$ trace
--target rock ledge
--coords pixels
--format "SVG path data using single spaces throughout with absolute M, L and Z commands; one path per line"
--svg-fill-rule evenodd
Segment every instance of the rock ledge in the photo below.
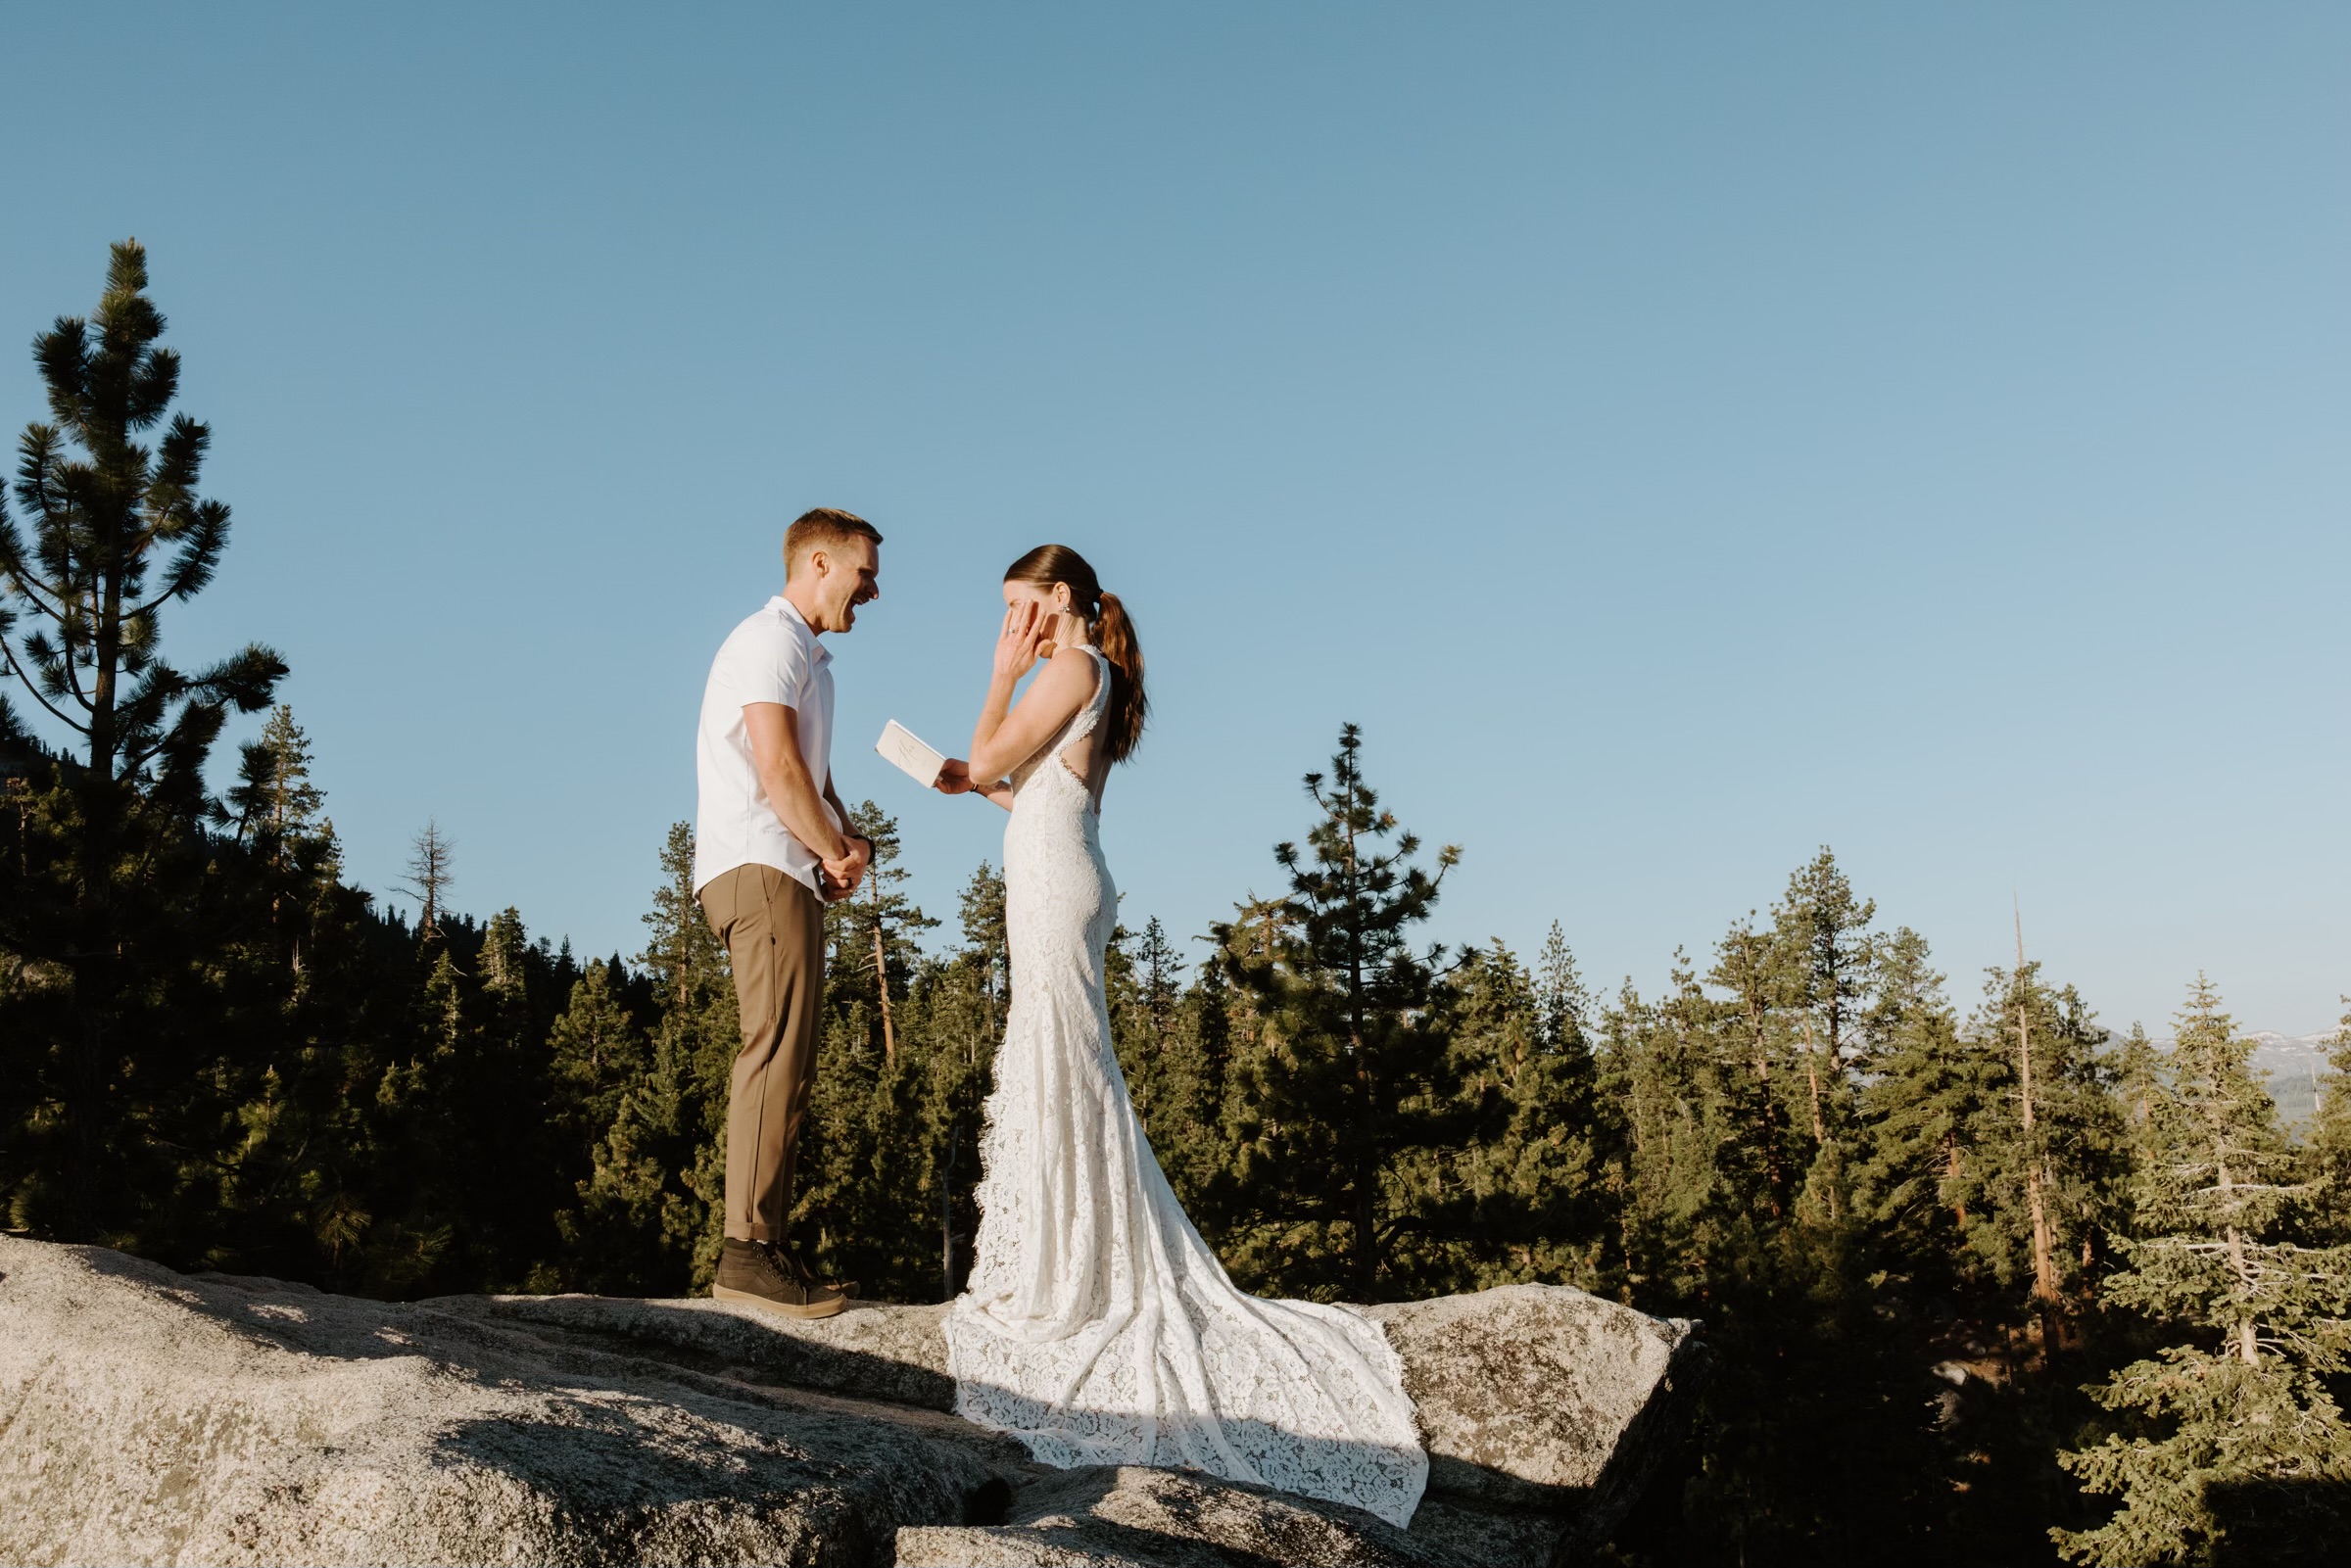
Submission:
M 1575 1558 L 1615 1524 L 1680 1431 L 1699 1356 L 1689 1323 L 1660 1321 L 1569 1289 L 1527 1285 L 1370 1310 L 1398 1347 L 1432 1457 L 1430 1495 L 1408 1532 L 1354 1510 L 1177 1472 L 1130 1468 L 1056 1471 L 953 1415 L 937 1307 L 867 1306 L 810 1324 L 706 1301 L 468 1297 L 386 1305 L 266 1279 L 178 1273 L 120 1254 L 0 1238 L 0 1560 L 232 1563 L 783 1562 L 816 1564 L 1384 1564 L 1556 1563 Z

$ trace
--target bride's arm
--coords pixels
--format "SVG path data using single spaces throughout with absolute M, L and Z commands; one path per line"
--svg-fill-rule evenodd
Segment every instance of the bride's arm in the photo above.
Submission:
M 966 763 L 960 759 L 947 759 L 934 787 L 946 794 L 977 793 L 994 802 L 1009 812 L 1013 805 L 1013 789 L 1002 780 L 983 784 L 973 783 Z
M 993 654 L 990 684 L 973 733 L 971 747 L 971 777 L 976 780 L 994 780 L 1010 770 L 1008 766 L 989 771 L 982 766 L 982 753 L 1007 719 L 1017 684 L 1035 663 L 1043 634 L 1042 618 L 1032 603 L 1008 607 Z
M 974 732 L 970 759 L 955 782 L 1010 809 L 1011 791 L 998 782 L 1046 743 L 1092 696 L 1095 673 L 1090 659 L 1075 649 L 1058 650 L 1016 707 L 1011 700 L 1019 681 L 1035 663 L 1038 645 L 1055 620 L 1035 614 L 1032 605 L 1009 610 L 996 648 L 989 688 Z M 956 771 L 951 760 L 948 772 L 950 779 Z
M 993 682 L 975 736 L 969 766 L 974 780 L 1000 780 L 1043 747 L 1091 696 L 1095 678 L 1092 663 L 1079 649 L 1058 650 L 1017 705 L 1006 712 L 998 689 L 1001 680 Z

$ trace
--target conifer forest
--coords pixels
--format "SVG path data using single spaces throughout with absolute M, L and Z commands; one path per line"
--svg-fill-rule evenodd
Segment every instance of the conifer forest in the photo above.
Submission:
M 2351 1486 L 2351 1018 L 2315 1120 L 2287 1133 L 2216 985 L 2185 974 L 2166 1039 L 2117 1030 L 2028 948 L 1982 977 L 1941 974 L 1928 938 L 1874 903 L 1825 848 L 1709 937 L 1704 910 L 1660 990 L 1604 989 L 1577 969 L 1571 909 L 1537 947 L 1436 948 L 1421 938 L 1454 859 L 1502 847 L 1428 848 L 1381 807 L 1359 732 L 1330 715 L 1332 760 L 1297 795 L 1297 839 L 1267 848 L 1280 892 L 1195 933 L 1128 909 L 1108 960 L 1116 1048 L 1168 1177 L 1240 1284 L 1257 1293 L 1363 1303 L 1547 1281 L 1703 1322 L 1712 1369 L 1690 1447 L 1607 1549 L 1620 1563 L 2176 1563 L 2316 1558 Z M 689 825 L 640 848 L 647 901 L 643 949 L 588 958 L 558 940 L 562 911 L 522 912 L 466 879 L 465 846 L 427 823 L 415 836 L 413 925 L 348 880 L 299 716 L 276 701 L 286 665 L 270 648 L 181 649 L 169 616 L 232 562 L 228 506 L 202 494 L 209 430 L 177 407 L 177 371 L 136 245 L 122 244 L 93 315 L 60 320 L 34 343 L 48 414 L 23 431 L 0 538 L 0 1208 L 12 1232 L 393 1299 L 477 1291 L 679 1295 L 707 1289 L 715 1261 L 725 1103 L 738 1027 L 726 958 L 693 899 Z M 873 876 L 829 915 L 828 1023 L 798 1199 L 810 1260 L 879 1299 L 931 1303 L 954 1293 L 970 1259 L 980 1121 L 1008 985 L 1001 878 L 978 865 L 952 910 L 916 907 L 891 816 L 869 801 L 854 813 L 878 848 Z M 233 717 L 260 737 L 217 757 Z

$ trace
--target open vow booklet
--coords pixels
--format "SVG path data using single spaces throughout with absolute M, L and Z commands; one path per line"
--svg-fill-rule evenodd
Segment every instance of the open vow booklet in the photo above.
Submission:
M 876 750 L 926 788 L 935 785 L 946 761 L 943 755 L 924 742 L 893 719 L 888 722 L 876 743 Z

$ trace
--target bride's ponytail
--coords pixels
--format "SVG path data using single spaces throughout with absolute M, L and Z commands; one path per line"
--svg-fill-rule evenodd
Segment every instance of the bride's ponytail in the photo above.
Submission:
M 1078 552 L 1065 546 L 1049 545 L 1029 551 L 1008 569 L 1003 580 L 1027 582 L 1046 588 L 1059 584 L 1070 588 L 1074 608 L 1086 619 L 1090 642 L 1104 654 L 1112 668 L 1110 697 L 1101 732 L 1112 762 L 1124 761 L 1138 745 L 1148 709 L 1144 687 L 1144 663 L 1132 622 L 1118 596 L 1103 591 L 1092 568 Z
M 1110 702 L 1103 724 L 1109 754 L 1113 762 L 1125 760 L 1139 742 L 1149 707 L 1144 688 L 1144 663 L 1132 622 L 1117 595 L 1105 591 L 1098 594 L 1099 612 L 1088 628 L 1092 641 L 1111 663 L 1114 673 Z

